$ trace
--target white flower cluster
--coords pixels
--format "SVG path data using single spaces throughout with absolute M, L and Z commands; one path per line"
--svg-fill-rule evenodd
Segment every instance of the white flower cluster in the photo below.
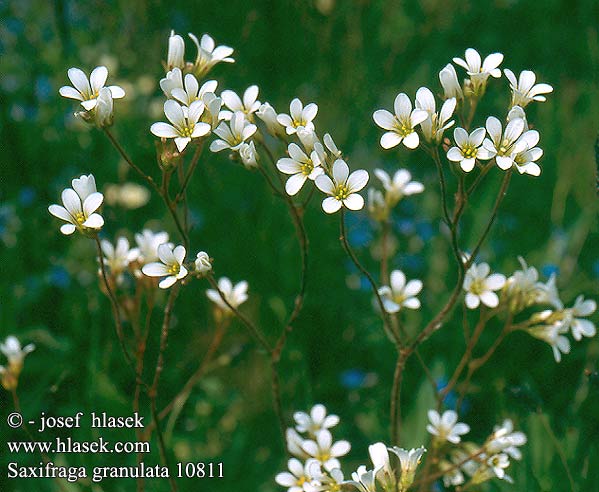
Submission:
M 525 322 L 515 325 L 535 337 L 551 345 L 556 362 L 560 362 L 562 353 L 570 353 L 570 341 L 565 335 L 570 332 L 575 341 L 579 341 L 584 337 L 593 337 L 596 333 L 596 327 L 592 321 L 585 319 L 596 311 L 597 305 L 595 301 L 578 296 L 571 308 L 565 308 L 556 286 L 556 275 L 552 274 L 548 281 L 544 283 L 539 281 L 539 274 L 536 268 L 528 266 L 523 258 L 519 258 L 521 269 L 516 271 L 508 278 L 498 273 L 491 274 L 489 265 L 485 263 L 473 264 L 467 271 L 463 286 L 466 306 L 470 309 L 476 309 L 481 304 L 492 309 L 507 309 L 514 316 L 531 307 L 542 306 L 551 308 L 532 314 Z
M 454 124 L 452 117 L 457 109 L 463 109 L 464 100 L 469 100 L 471 109 L 476 107 L 478 100 L 484 95 L 489 77 L 499 78 L 502 72 L 498 67 L 503 61 L 503 55 L 499 53 L 488 55 L 483 62 L 477 50 L 468 48 L 464 59 L 454 58 L 453 62 L 466 70 L 468 77 L 461 86 L 454 66 L 449 64 L 440 71 L 439 78 L 444 91 L 445 100 L 439 112 L 436 112 L 436 103 L 432 91 L 423 86 L 416 92 L 416 101 L 414 109 L 408 95 L 401 93 L 397 95 L 394 105 L 394 114 L 386 110 L 376 110 L 373 116 L 375 123 L 387 132 L 381 136 L 380 144 L 385 150 L 401 144 L 410 149 L 418 148 L 420 141 L 418 127 L 426 142 L 437 145 L 442 142 L 444 132 Z M 480 127 L 468 132 L 465 128 L 456 127 L 453 134 L 455 144 L 447 152 L 447 160 L 457 163 L 464 172 L 471 172 L 478 162 L 493 159 L 498 167 L 503 170 L 514 168 L 521 174 L 538 176 L 542 170 L 536 162 L 544 153 L 538 146 L 539 134 L 536 130 L 529 130 L 524 109 L 531 101 L 546 101 L 543 95 L 554 90 L 547 84 L 535 84 L 536 76 L 532 71 L 523 71 L 518 80 L 511 70 L 505 68 L 504 73 L 510 84 L 512 97 L 504 128 L 502 122 L 494 116 L 489 116 L 484 127 Z
M 344 482 L 344 478 L 338 458 L 345 456 L 351 449 L 350 443 L 343 440 L 334 442 L 330 429 L 336 426 L 339 422 L 339 417 L 335 415 L 328 415 L 325 406 L 318 404 L 313 407 L 309 413 L 301 412 L 296 412 L 293 417 L 297 425 L 293 428 L 288 428 L 286 434 L 288 452 L 293 456 L 288 462 L 288 471 L 280 473 L 275 477 L 275 481 L 280 485 L 287 488 L 289 492 L 323 492 L 329 490 L 338 490 Z
M 446 487 L 467 486 L 474 486 L 495 478 L 512 482 L 511 476 L 507 475 L 506 470 L 510 465 L 510 458 L 520 460 L 522 456 L 518 448 L 527 442 L 525 434 L 521 432 L 514 432 L 512 420 L 506 419 L 501 426 L 496 426 L 493 432 L 481 446 L 471 442 L 463 442 L 462 437 L 470 431 L 469 425 L 458 422 L 458 415 L 452 410 L 447 410 L 441 416 L 436 410 L 430 410 L 428 414 L 430 423 L 427 427 L 428 432 L 433 436 L 433 444 L 440 453 L 437 465 L 442 474 L 443 482 Z
M 345 479 L 338 459 L 349 452 L 350 444 L 345 441 L 334 442 L 330 429 L 340 423 L 337 415 L 327 415 L 325 406 L 317 403 L 309 413 L 297 412 L 294 416 L 296 426 L 287 430 L 287 449 L 294 457 L 288 461 L 288 471 L 279 473 L 274 480 L 290 492 L 338 492 L 342 487 L 351 486 L 361 492 L 406 492 L 415 482 L 417 469 L 426 451 L 424 447 L 405 449 L 397 446 L 389 447 L 380 441 L 370 445 L 368 451 L 372 465 L 371 469 L 361 464 L 351 475 L 351 479 Z M 471 442 L 463 442 L 463 437 L 471 430 L 467 424 L 459 422 L 457 413 L 451 409 L 440 414 L 435 410 L 429 410 L 427 430 L 432 435 L 435 458 L 431 466 L 437 467 L 445 486 L 476 485 L 495 478 L 511 481 L 505 470 L 510 466 L 510 459 L 521 459 L 520 447 L 527 442 L 525 433 L 514 431 L 512 420 L 505 420 L 501 426 L 497 426 L 481 446 Z

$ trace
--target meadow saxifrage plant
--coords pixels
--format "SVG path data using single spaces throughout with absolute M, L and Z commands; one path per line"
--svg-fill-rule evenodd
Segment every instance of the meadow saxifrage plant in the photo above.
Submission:
M 446 489 L 469 490 L 491 480 L 510 480 L 512 462 L 520 460 L 527 437 L 511 419 L 500 416 L 501 423 L 478 440 L 458 414 L 478 372 L 512 333 L 522 332 L 550 346 L 558 363 L 572 343 L 597 334 L 591 317 L 597 309 L 596 302 L 581 295 L 566 303 L 561 299 L 556 276 L 541 280 L 538 270 L 519 257 L 520 268 L 501 274 L 495 261 L 483 262 L 480 257 L 513 179 L 533 180 L 542 173 L 541 130 L 529 123 L 528 107 L 554 90 L 526 69 L 517 77 L 510 69 L 500 70 L 505 57 L 497 52 L 484 57 L 471 47 L 439 71 L 439 90 L 421 86 L 413 98 L 399 91 L 391 109 L 373 110 L 374 125 L 382 130 L 379 143 L 384 152 L 417 152 L 424 156 L 420 165 L 436 172 L 438 186 L 427 186 L 427 192 L 440 195 L 440 215 L 454 268 L 452 283 L 432 317 L 415 323 L 410 314 L 428 304 L 427 285 L 396 268 L 392 218 L 400 203 L 426 193 L 421 172 L 399 168 L 374 170 L 375 180 L 335 143 L 331 134 L 318 126 L 318 104 L 286 96 L 290 106 L 279 113 L 255 84 L 240 92 L 219 89 L 219 82 L 208 77 L 216 65 L 234 63 L 232 47 L 218 46 L 211 36 L 188 35 L 195 47 L 195 58 L 190 61 L 183 36 L 170 32 L 162 77 L 156 79 L 162 92 L 164 117 L 147 127 L 147 146 L 155 145 L 157 166 L 133 160 L 118 137 L 118 111 L 126 92 L 118 86 L 106 86 L 109 75 L 105 66 L 96 67 L 89 75 L 77 67 L 66 72 L 71 84 L 58 90 L 61 96 L 78 101 L 75 115 L 105 136 L 147 192 L 161 199 L 169 221 L 156 229 L 140 223 L 138 231 L 125 231 L 111 214 L 101 214 L 105 196 L 92 174 L 80 174 L 48 210 L 61 221 L 60 232 L 70 237 L 77 232 L 96 247 L 99 289 L 109 298 L 116 336 L 134 386 L 131 405 L 152 415 L 144 439 L 156 438 L 163 464 L 168 466 L 167 444 L 162 433 L 166 418 L 176 419 L 202 373 L 201 366 L 177 388 L 164 388 L 160 376 L 174 366 L 166 351 L 171 329 L 180 291 L 200 284 L 211 304 L 216 331 L 206 357 L 216 355 L 225 329 L 237 322 L 258 346 L 268 368 L 274 409 L 287 452 L 286 469 L 273 477 L 277 485 L 291 492 L 335 492 L 352 488 L 364 492 L 398 492 Z M 328 220 L 338 221 L 340 245 L 367 285 L 374 302 L 376 320 L 395 349 L 394 372 L 383 377 L 389 388 L 388 413 L 389 436 L 385 443 L 373 436 L 368 450 L 352 450 L 371 462 L 348 472 L 343 464 L 352 448 L 349 440 L 336 438 L 340 418 L 318 403 L 309 411 L 290 413 L 298 404 L 280 388 L 279 365 L 304 305 L 310 261 L 308 233 L 304 218 L 307 208 L 322 209 Z M 205 150 L 234 163 L 239 173 L 257 172 L 293 222 L 298 247 L 299 288 L 280 326 L 267 329 L 245 311 L 248 299 L 257 291 L 244 280 L 234 283 L 226 276 L 227 264 L 192 242 L 188 190 L 200 184 L 201 160 Z M 402 388 L 405 379 L 432 373 L 419 349 L 441 330 L 451 331 L 461 324 L 454 312 L 462 311 L 466 348 L 443 388 L 434 387 L 435 406 L 428 409 L 427 442 L 405 443 Z M 378 272 L 368 270 L 348 238 L 348 214 L 368 215 L 376 239 Z M 463 235 L 463 217 L 475 207 L 480 184 L 495 172 L 502 178 L 482 228 Z M 15 394 L 25 355 L 34 349 L 10 336 L 0 347 L 9 362 L 0 368 L 2 386 Z M 507 108 L 487 99 L 482 107 L 493 108 L 494 114 L 479 114 L 479 102 L 487 96 L 488 84 L 504 84 L 510 103 Z M 160 334 L 153 337 L 139 319 L 160 319 Z M 119 234 L 113 238 L 106 234 L 105 220 L 117 222 Z M 412 359 L 421 366 L 417 375 L 407 368 Z M 148 354 L 156 352 L 155 364 L 147 364 Z M 174 477 L 169 478 L 171 491 L 177 489 Z M 491 334 L 487 327 L 493 324 L 500 328 Z M 455 402 L 445 398 L 455 392 Z

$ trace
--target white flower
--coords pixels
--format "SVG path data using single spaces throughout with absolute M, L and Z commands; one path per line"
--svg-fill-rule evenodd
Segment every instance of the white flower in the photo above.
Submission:
M 388 205 L 382 192 L 371 187 L 368 191 L 368 203 L 367 207 L 369 212 L 374 219 L 378 221 L 383 221 L 387 220 L 390 211 Z
M 173 138 L 179 152 L 183 151 L 192 139 L 207 135 L 212 130 L 210 125 L 199 120 L 205 108 L 204 102 L 199 101 L 195 101 L 187 108 L 182 106 L 177 102 L 173 100 L 167 100 L 164 104 L 164 112 L 167 118 L 172 123 L 159 122 L 152 124 L 150 131 L 155 135 L 162 138 Z
M 301 126 L 296 129 L 296 134 L 302 145 L 307 153 L 311 153 L 315 148 L 316 145 L 319 144 L 318 154 L 322 156 L 321 161 L 322 163 L 325 159 L 324 157 L 325 155 L 324 148 L 320 142 L 316 132 L 312 129 Z
M 283 472 L 276 475 L 275 480 L 277 484 L 288 488 L 288 492 L 303 492 L 304 488 L 303 489 L 304 484 L 311 481 L 312 477 L 310 471 L 314 460 L 307 460 L 304 466 L 297 458 L 292 458 L 288 460 L 288 466 L 289 472 Z
M 308 457 L 306 453 L 302 448 L 304 440 L 297 432 L 294 428 L 287 428 L 286 430 L 285 437 L 288 451 L 292 455 L 304 459 Z
M 378 294 L 381 296 L 385 310 L 389 313 L 396 313 L 403 307 L 411 309 L 418 309 L 421 305 L 420 300 L 416 297 L 422 289 L 423 285 L 421 281 L 417 279 L 406 282 L 406 276 L 401 270 L 393 270 L 390 275 L 390 286 L 383 286 L 378 289 Z
M 160 84 L 167 97 L 174 98 L 181 104 L 185 106 L 189 106 L 196 101 L 201 101 L 206 104 L 205 96 L 208 94 L 214 94 L 217 88 L 218 83 L 214 80 L 205 81 L 200 88 L 197 78 L 192 74 L 186 74 L 183 80 L 181 72 L 177 67 L 167 74 L 167 78 L 161 80 Z
M 539 159 L 543 154 L 543 150 L 535 145 L 539 142 L 539 133 L 535 130 L 528 130 L 523 133 L 516 144 L 518 148 L 512 156 L 517 171 L 521 174 L 528 174 L 534 176 L 539 176 L 541 172 L 539 165 L 535 161 Z
M 158 248 L 160 245 L 168 242 L 169 236 L 167 232 L 161 232 L 155 233 L 149 229 L 145 229 L 140 233 L 136 233 L 135 236 L 137 247 L 132 250 L 132 254 L 140 263 L 149 263 L 157 261 L 159 259 L 158 254 Z
M 522 455 L 518 447 L 526 444 L 527 440 L 526 435 L 522 432 L 518 431 L 514 431 L 514 426 L 511 419 L 505 419 L 501 426 L 495 426 L 494 431 L 489 438 L 486 444 L 486 449 L 490 454 L 505 453 L 515 459 L 520 460 Z
M 357 193 L 364 188 L 368 182 L 369 176 L 365 170 L 356 170 L 350 174 L 348 166 L 345 161 L 338 159 L 333 163 L 332 170 L 332 180 L 329 176 L 322 174 L 316 178 L 315 183 L 318 189 L 331 196 L 324 199 L 322 203 L 322 207 L 325 212 L 329 214 L 336 212 L 343 206 L 351 210 L 359 210 L 363 208 L 364 204 L 364 198 Z
M 392 179 L 389 174 L 383 170 L 379 169 L 375 169 L 374 172 L 375 176 L 379 179 L 385 190 L 387 201 L 393 205 L 400 201 L 403 197 L 421 193 L 424 191 L 424 187 L 422 183 L 416 181 L 412 181 L 411 173 L 407 170 L 403 169 L 396 170 Z
M 238 151 L 244 142 L 252 136 L 257 131 L 257 126 L 247 121 L 243 112 L 237 110 L 232 116 L 229 123 L 222 122 L 213 132 L 221 139 L 214 140 L 209 147 L 212 152 L 218 152 L 227 149 L 234 151 Z
M 338 468 L 328 468 L 323 472 L 321 464 L 316 460 L 309 460 L 309 474 L 312 476 L 313 480 L 304 484 L 304 492 L 337 492 L 341 490 L 344 483 L 345 483 L 342 471 Z
M 314 181 L 316 178 L 324 173 L 320 160 L 316 151 L 312 151 L 310 156 L 306 155 L 297 144 L 291 143 L 288 147 L 288 151 L 289 157 L 285 157 L 278 160 L 276 166 L 279 171 L 285 174 L 291 175 L 286 182 L 285 188 L 288 195 L 292 196 L 296 194 L 300 191 L 307 179 Z
M 201 251 L 197 253 L 195 264 L 195 269 L 197 273 L 204 274 L 210 272 L 212 269 L 212 265 L 210 257 L 207 252 Z
M 332 436 L 328 430 L 324 429 L 315 433 L 315 440 L 305 440 L 302 444 L 302 449 L 310 456 L 317 460 L 327 469 L 339 468 L 339 463 L 337 458 L 344 456 L 350 451 L 351 447 L 350 443 L 343 440 L 333 443 Z
M 561 323 L 558 322 L 550 324 L 543 324 L 531 327 L 526 330 L 530 335 L 549 344 L 553 351 L 555 362 L 561 362 L 561 353 L 566 354 L 570 353 L 571 347 L 569 339 L 563 335 L 563 332 Z M 551 315 L 552 311 L 549 310 L 538 313 L 537 317 L 541 319 Z
M 382 135 L 380 142 L 381 148 L 389 149 L 398 145 L 403 142 L 404 146 L 410 149 L 414 149 L 418 147 L 419 143 L 419 139 L 418 135 L 415 131 L 415 127 L 428 118 L 429 113 L 421 109 L 417 108 L 413 110 L 411 101 L 405 93 L 399 93 L 395 99 L 394 104 L 394 108 L 395 116 L 386 110 L 378 110 L 374 112 L 373 117 L 376 124 L 383 129 L 388 131 Z
M 186 251 L 184 247 L 180 245 L 174 248 L 171 244 L 165 243 L 158 246 L 158 255 L 160 262 L 149 263 L 143 266 L 142 271 L 145 275 L 152 277 L 164 277 L 159 284 L 160 288 L 165 289 L 170 287 L 186 276 L 188 272 L 186 268 L 183 264 L 185 259 Z
M 344 483 L 352 485 L 362 492 L 376 492 L 376 484 L 375 480 L 376 474 L 378 470 L 376 468 L 372 470 L 367 470 L 365 466 L 363 465 L 358 467 L 357 471 L 352 473 L 352 480 Z
M 584 300 L 584 296 L 578 296 L 574 304 L 571 308 L 565 310 L 565 318 L 561 330 L 566 331 L 571 328 L 572 335 L 576 341 L 580 341 L 584 337 L 593 337 L 596 333 L 596 329 L 594 323 L 589 320 L 582 318 L 589 316 L 595 312 L 597 308 L 597 305 L 595 301 L 590 299 Z
M 218 288 L 222 293 L 229 304 L 236 308 L 237 308 L 248 299 L 247 289 L 248 291 L 248 283 L 245 281 L 241 281 L 234 286 L 227 277 L 221 277 L 218 282 Z M 231 310 L 227 304 L 223 300 L 217 290 L 210 289 L 206 291 L 207 297 L 221 309 L 226 312 L 230 312 Z
M 470 77 L 474 94 L 479 95 L 485 89 L 488 77 L 491 76 L 498 79 L 501 75 L 501 71 L 498 67 L 503 62 L 503 54 L 499 53 L 494 53 L 487 56 L 481 64 L 481 55 L 475 50 L 469 47 L 465 53 L 465 60 L 460 58 L 453 58 L 454 63 L 466 69 L 467 73 Z
M 335 160 L 336 159 L 341 158 L 342 152 L 339 150 L 332 137 L 329 133 L 326 133 L 323 138 L 323 140 L 324 144 L 329 151 Z
M 465 129 L 459 127 L 454 130 L 454 139 L 457 146 L 452 147 L 448 150 L 447 155 L 448 160 L 459 163 L 463 171 L 470 172 L 474 167 L 477 159 L 484 160 L 491 158 L 491 153 L 482 146 L 486 133 L 485 128 L 477 128 L 469 134 Z
M 59 89 L 60 95 L 66 98 L 76 99 L 80 101 L 85 110 L 90 111 L 96 107 L 101 89 L 104 88 L 108 75 L 108 69 L 104 66 L 99 66 L 92 71 L 88 80 L 87 76 L 80 68 L 70 68 L 67 73 L 73 87 L 69 86 L 64 86 Z M 120 86 L 108 86 L 111 93 L 112 99 L 119 99 L 125 97 L 125 92 Z
M 215 65 L 222 62 L 229 63 L 233 63 L 234 59 L 230 56 L 234 53 L 234 49 L 227 46 L 216 46 L 213 38 L 207 34 L 204 34 L 199 42 L 196 36 L 191 33 L 187 33 L 195 44 L 198 52 L 194 67 L 194 71 L 198 77 L 202 77 L 204 75 Z
M 119 237 L 116 242 L 116 248 L 109 240 L 101 240 L 101 248 L 104 255 L 104 262 L 113 276 L 118 278 L 127 268 L 129 264 L 135 257 L 137 252 L 134 250 L 130 250 L 129 241 L 124 237 Z
M 395 490 L 396 479 L 395 478 L 395 474 L 391 466 L 389 454 L 387 446 L 383 442 L 378 442 L 369 446 L 368 450 L 370 458 L 374 466 L 374 469 L 377 470 L 376 474 L 376 478 L 381 484 L 384 490 L 387 491 Z
M 492 308 L 498 307 L 499 299 L 495 291 L 502 289 L 506 282 L 506 277 L 501 274 L 490 274 L 490 266 L 486 263 L 474 264 L 467 271 L 463 286 L 463 289 L 467 292 L 465 298 L 466 306 L 470 309 L 476 309 L 481 302 L 486 306 Z
M 89 176 L 83 175 L 77 179 L 72 179 L 72 184 L 73 188 L 66 188 L 62 193 L 61 197 L 63 206 L 54 204 L 49 206 L 48 210 L 51 214 L 68 223 L 61 226 L 60 230 L 64 235 L 69 235 L 78 230 L 81 232 L 95 231 L 100 230 L 104 223 L 104 220 L 101 215 L 96 212 L 103 202 L 103 195 L 96 191 L 96 185 L 94 176 L 90 174 Z
M 505 469 L 509 467 L 510 465 L 509 457 L 505 454 L 501 453 L 490 457 L 487 459 L 486 464 L 490 467 L 497 478 L 505 480 L 511 483 L 511 477 L 505 474 Z
M 21 347 L 21 343 L 16 337 L 11 335 L 5 339 L 4 343 L 0 343 L 0 352 L 8 359 L 9 369 L 13 372 L 19 373 L 23 365 L 24 357 L 36 349 L 34 344 L 29 344 L 24 347 Z
M 423 121 L 420 124 L 425 139 L 429 142 L 440 143 L 442 139 L 444 131 L 452 126 L 456 122 L 452 121 L 447 121 L 452 117 L 457 103 L 456 98 L 449 98 L 443 104 L 439 113 L 436 112 L 436 102 L 433 94 L 427 87 L 421 87 L 416 94 L 416 108 L 424 110 L 428 113 L 428 117 Z
M 543 83 L 535 85 L 536 79 L 534 72 L 526 70 L 521 72 L 517 81 L 515 74 L 510 69 L 504 69 L 504 73 L 507 79 L 509 80 L 512 91 L 512 106 L 519 106 L 524 107 L 531 102 L 536 101 L 543 102 L 547 100 L 542 94 L 550 93 L 553 91 L 553 87 L 548 84 Z
M 100 127 L 107 127 L 113 125 L 114 109 L 112 91 L 108 88 L 105 87 L 100 89 L 96 105 L 94 117 L 96 124 Z
M 220 111 L 222 107 L 222 100 L 219 96 L 218 98 L 214 93 L 208 92 L 203 95 L 203 101 L 205 105 L 205 110 L 201 120 L 211 125 L 209 126 L 214 130 L 219 125 L 220 121 Z
M 318 110 L 318 106 L 314 103 L 309 103 L 304 107 L 300 99 L 295 97 L 290 104 L 290 115 L 282 113 L 277 116 L 277 121 L 284 126 L 288 135 L 296 133 L 298 127 L 304 127 L 310 130 L 314 130 L 314 126 L 313 121 L 317 114 Z
M 444 95 L 446 99 L 453 98 L 459 100 L 463 99 L 463 92 L 457 77 L 457 74 L 452 64 L 448 64 L 439 72 L 439 79 L 442 86 L 444 90 Z
M 559 310 L 563 308 L 555 283 L 555 276 L 552 276 L 546 284 L 538 281 L 539 277 L 538 271 L 533 266 L 529 267 L 521 256 L 517 258 L 521 265 L 521 270 L 515 271 L 511 277 L 507 280 L 504 292 L 510 302 L 512 311 L 518 311 L 534 304 L 548 304 Z
M 274 108 L 267 102 L 264 102 L 256 112 L 256 114 L 264 123 L 268 132 L 274 136 L 282 136 L 286 133 L 283 131 L 283 127 L 277 120 L 277 114 Z
M 414 481 L 415 473 L 423 455 L 426 451 L 425 447 L 413 448 L 408 451 L 408 450 L 395 446 L 388 450 L 392 452 L 399 458 L 400 462 L 401 475 L 400 478 L 400 492 L 406 491 Z
M 246 168 L 253 168 L 257 167 L 258 155 L 255 145 L 253 141 L 249 143 L 242 143 L 238 151 L 242 162 Z
M 464 423 L 458 422 L 458 416 L 456 412 L 452 410 L 447 410 L 441 415 L 435 410 L 428 410 L 428 416 L 430 423 L 426 427 L 428 432 L 443 441 L 444 440 L 457 445 L 461 440 L 461 436 L 468 433 L 470 431 L 470 427 Z
M 243 96 L 243 101 L 234 91 L 226 90 L 220 94 L 225 106 L 231 111 L 221 111 L 220 118 L 227 121 L 231 119 L 233 112 L 240 111 L 244 113 L 248 117 L 260 109 L 261 103 L 257 100 L 259 89 L 257 85 L 252 85 L 245 90 Z
M 529 143 L 536 132 L 535 130 L 531 130 L 524 132 L 525 126 L 524 120 L 520 118 L 515 118 L 509 121 L 504 131 L 502 131 L 502 124 L 497 118 L 492 116 L 487 118 L 486 123 L 486 129 L 490 138 L 484 138 L 483 147 L 490 153 L 490 157 L 495 157 L 496 163 L 502 170 L 506 170 L 512 167 L 515 163 L 514 157 L 519 153 L 528 150 Z
M 175 34 L 174 30 L 171 30 L 168 43 L 167 64 L 167 69 L 171 70 L 176 67 L 176 68 L 183 69 L 185 66 L 184 55 L 185 50 L 185 46 L 183 38 L 179 35 Z
M 309 414 L 305 412 L 298 412 L 294 413 L 293 417 L 296 423 L 296 430 L 301 433 L 308 433 L 311 435 L 315 435 L 319 430 L 332 428 L 339 423 L 339 416 L 332 414 L 327 416 L 326 407 L 320 403 L 312 407 Z

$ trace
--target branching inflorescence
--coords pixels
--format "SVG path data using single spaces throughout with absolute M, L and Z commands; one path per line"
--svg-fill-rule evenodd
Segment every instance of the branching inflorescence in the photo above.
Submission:
M 434 92 L 424 86 L 417 91 L 414 103 L 406 93 L 397 94 L 392 111 L 376 110 L 372 119 L 384 132 L 380 139 L 381 148 L 423 149 L 434 165 L 440 188 L 441 210 L 456 271 L 456 283 L 436 313 L 425 325 L 416 329 L 405 324 L 404 311 L 420 309 L 426 287 L 420 279 L 408 279 L 401 270 L 389 270 L 394 248 L 390 227 L 393 210 L 403 200 L 424 192 L 424 186 L 405 169 L 373 171 L 380 184 L 367 189 L 367 206 L 362 194 L 370 180 L 367 170 L 351 169 L 349 157 L 338 148 L 329 132 L 321 135 L 315 123 L 319 106 L 293 98 L 287 112 L 278 113 L 269 102 L 260 103 L 258 86 L 249 86 L 241 96 L 230 90 L 218 91 L 218 81 L 205 78 L 217 63 L 232 63 L 233 48 L 217 46 L 210 36 L 190 37 L 198 50 L 195 61 L 186 61 L 184 38 L 171 32 L 161 87 L 165 97 L 163 121 L 152 124 L 149 130 L 155 137 L 160 176 L 134 162 L 111 129 L 115 119 L 115 101 L 127 96 L 119 86 L 106 86 L 109 71 L 101 65 L 88 76 L 77 67 L 67 70 L 72 85 L 60 88 L 61 96 L 81 101 L 76 116 L 101 130 L 132 170 L 163 201 L 177 235 L 176 240 L 164 231 L 144 229 L 133 236 L 135 247 L 125 235 L 109 240 L 103 236 L 104 219 L 100 212 L 104 199 L 92 174 L 77 177 L 61 194 L 62 205 L 50 205 L 49 212 L 64 222 L 59 231 L 66 235 L 79 233 L 94 242 L 98 253 L 100 287 L 111 302 L 117 339 L 136 384 L 133 407 L 139 411 L 141 394 L 147 395 L 153 422 L 140 437 L 148 441 L 156 430 L 162 460 L 167 464 L 168 454 L 160 423 L 176 408 L 180 409 L 216 353 L 229 324 L 237 318 L 269 361 L 274 405 L 289 454 L 288 471 L 276 475 L 276 482 L 291 492 L 337 491 L 349 485 L 363 492 L 429 490 L 436 481 L 463 490 L 494 478 L 511 480 L 506 471 L 512 459 L 519 459 L 527 437 L 507 419 L 480 444 L 464 440 L 471 427 L 458 421 L 458 411 L 474 373 L 487 362 L 507 335 L 520 330 L 551 345 L 557 363 L 570 349 L 569 332 L 576 341 L 595 335 L 595 326 L 588 318 L 596 309 L 596 302 L 580 296 L 567 308 L 558 295 L 555 274 L 543 283 L 536 269 L 520 258 L 521 267 L 507 277 L 477 259 L 496 219 L 513 174 L 539 176 L 540 132 L 530 127 L 525 110 L 531 102 L 544 101 L 552 86 L 536 83 L 535 73 L 525 70 L 517 77 L 510 69 L 503 70 L 511 91 L 510 103 L 502 117 L 488 116 L 477 125 L 477 108 L 490 80 L 500 78 L 503 55 L 494 52 L 483 60 L 473 48 L 452 61 L 467 72 L 462 84 L 451 63 L 439 72 L 442 93 L 439 111 Z M 302 218 L 315 193 L 322 193 L 321 209 L 328 215 L 338 213 L 341 246 L 369 284 L 382 327 L 398 352 L 394 375 L 390 378 L 389 445 L 379 442 L 368 447 L 372 467 L 361 466 L 346 480 L 339 461 L 350 451 L 349 441 L 334 441 L 331 430 L 340 420 L 321 405 L 294 414 L 295 428 L 287 428 L 277 369 L 288 338 L 303 307 L 308 269 L 308 235 Z M 191 248 L 187 194 L 205 147 L 214 153 L 225 153 L 249 170 L 260 172 L 270 190 L 287 207 L 296 232 L 301 261 L 299 286 L 289 315 L 274 338 L 239 309 L 248 298 L 248 282 L 214 278 L 213 260 L 207 252 Z M 407 362 L 414 354 L 427 374 L 431 374 L 418 348 L 446 324 L 461 301 L 465 310 L 479 310 L 479 320 L 472 330 L 465 324 L 466 350 L 444 388 L 436 390 L 438 406 L 428 412 L 430 441 L 427 448 L 402 449 L 401 389 Z M 166 355 L 171 320 L 179 292 L 193 281 L 208 281 L 207 297 L 213 304 L 217 331 L 200 366 L 163 409 L 158 407 L 161 373 L 169 367 Z M 359 259 L 347 236 L 346 215 L 365 208 L 380 234 L 380 271 L 372 274 Z M 460 233 L 461 220 L 480 184 L 496 167 L 504 174 L 488 218 L 475 241 L 467 245 Z M 8 367 L 0 366 L 1 384 L 15 395 L 24 357 L 34 346 L 23 347 L 11 336 L 0 347 L 8 359 Z M 153 373 L 148 375 L 146 355 L 150 323 L 161 300 L 158 289 L 169 290 L 163 308 L 157 359 Z M 473 357 L 486 325 L 493 319 L 500 320 L 504 328 L 482 357 Z M 448 393 L 455 389 L 460 393 L 456 407 L 443 409 Z

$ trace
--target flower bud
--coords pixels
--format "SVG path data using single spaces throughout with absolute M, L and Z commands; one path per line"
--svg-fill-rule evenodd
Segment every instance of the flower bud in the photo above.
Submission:
M 445 98 L 448 99 L 454 97 L 458 100 L 463 99 L 463 94 L 462 89 L 458 80 L 456 70 L 452 64 L 448 64 L 440 71 L 439 75 L 439 79 L 444 91 Z
M 184 40 L 180 35 L 176 35 L 172 30 L 169 39 L 168 53 L 167 58 L 167 70 L 171 70 L 176 67 L 181 69 L 185 68 L 184 55 L 185 49 Z

